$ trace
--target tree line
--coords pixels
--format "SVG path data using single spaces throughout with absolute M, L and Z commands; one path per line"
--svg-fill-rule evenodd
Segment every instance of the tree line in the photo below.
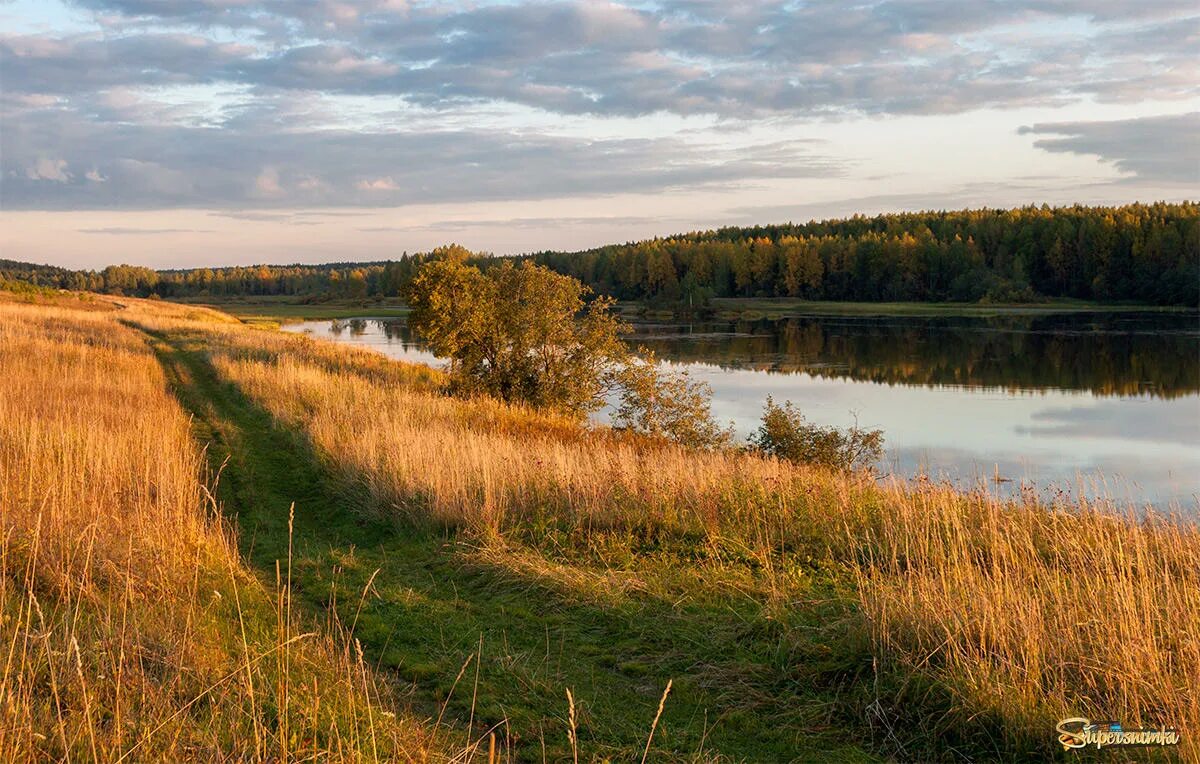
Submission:
M 1134 204 L 1118 207 L 1027 207 L 1016 209 L 888 214 L 809 223 L 730 228 L 605 247 L 577 253 L 544 252 L 533 256 L 536 262 L 578 278 L 599 292 L 623 299 L 692 304 L 710 297 L 779 297 L 839 301 L 962 301 L 1025 302 L 1047 297 L 1195 306 L 1200 298 L 1200 204 Z
M 318 265 L 263 265 L 177 270 L 156 270 L 141 266 L 112 265 L 100 270 L 71 270 L 55 267 L 0 260 L 0 279 L 25 282 L 46 287 L 145 297 L 218 297 L 295 296 L 329 299 L 354 299 L 378 296 L 396 296 L 410 275 L 410 268 L 400 268 L 400 263 L 341 263 Z M 403 281 L 396 276 L 401 273 L 405 274 Z
M 391 262 L 272 266 L 267 265 L 159 271 L 121 264 L 98 271 L 78 271 L 0 261 L 0 277 L 56 287 L 169 298 L 285 295 L 318 299 L 398 297 L 423 263 L 449 256 L 463 259 L 484 271 L 505 261 L 527 259 L 585 283 L 597 293 L 627 300 L 695 307 L 714 297 L 792 298 L 837 301 L 962 301 L 1023 302 L 1054 298 L 1194 306 L 1200 304 L 1200 203 L 1129 204 L 1117 207 L 1032 207 L 890 214 L 806 223 L 726 228 L 571 252 L 548 251 L 512 257 L 493 257 L 451 244 L 426 253 L 404 254 Z

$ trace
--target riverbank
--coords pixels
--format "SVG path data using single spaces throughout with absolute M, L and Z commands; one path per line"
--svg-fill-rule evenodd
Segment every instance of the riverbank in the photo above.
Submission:
M 366 316 L 382 318 L 405 317 L 410 310 L 396 298 L 362 299 L 334 299 L 316 302 L 309 299 L 291 296 L 270 296 L 221 298 L 209 296 L 168 301 L 175 304 L 204 306 L 227 313 L 247 323 L 287 323 L 300 321 L 351 318 Z
M 1045 302 L 1012 304 L 891 302 L 879 303 L 809 301 L 786 298 L 716 298 L 697 314 L 723 320 L 750 320 L 812 315 L 881 316 L 942 316 L 987 317 L 1011 315 L 1035 316 L 1062 313 L 1101 313 L 1144 312 L 1195 313 L 1194 309 L 1145 305 L 1099 303 L 1079 300 L 1051 300 Z M 360 299 L 337 299 L 315 302 L 310 299 L 288 296 L 222 298 L 210 297 L 170 301 L 182 304 L 202 305 L 226 312 L 248 322 L 289 323 L 299 321 L 365 317 L 392 318 L 407 316 L 409 308 L 396 298 Z M 626 301 L 618 304 L 618 308 L 626 318 L 674 319 L 679 313 L 675 309 Z
M 645 750 L 656 760 L 847 761 L 983 758 L 1045 760 L 1062 754 L 1053 729 L 1058 719 L 1086 713 L 1136 726 L 1200 727 L 1200 712 L 1189 690 L 1200 682 L 1200 531 L 1182 520 L 1069 503 L 1002 502 L 933 485 L 908 488 L 733 452 L 692 452 L 481 399 L 463 402 L 443 395 L 441 375 L 428 368 L 230 321 L 198 309 L 121 298 L 119 310 L 93 314 L 81 336 L 119 337 L 149 365 L 144 374 L 212 467 L 212 489 L 231 524 L 230 541 L 257 586 L 280 588 L 302 624 L 337 624 L 362 652 L 361 672 L 380 679 L 376 723 L 400 718 L 437 762 L 442 740 L 483 752 L 493 733 L 500 760 L 640 760 Z M 182 729 L 227 728 L 224 751 L 258 733 L 277 743 L 283 732 L 273 720 L 237 733 L 235 705 L 188 705 L 183 690 L 161 702 Z M 165 579 L 178 609 L 210 590 Z M 184 669 L 218 636 L 193 628 L 194 649 L 176 659 Z M 106 390 L 103 375 L 77 379 L 117 408 L 125 398 Z M 21 306 L 6 337 L 18 336 L 39 307 Z M 212 623 L 236 629 L 236 613 L 205 609 Z M 82 643 L 82 655 L 99 655 L 115 632 Z M 9 364 L 51 353 L 40 346 L 13 350 Z M 369 759 L 369 739 L 361 734 L 344 749 Z M 154 474 L 158 456 L 148 455 L 130 475 Z M 11 417 L 27 416 L 37 398 L 22 396 Z M 39 480 L 65 480 L 74 472 L 43 468 Z M 106 704 L 95 711 L 113 712 L 111 695 L 72 695 Z M 58 735 L 52 714 L 29 732 Z M 165 515 L 155 525 L 169 539 L 178 521 Z M 81 531 L 85 514 L 64 519 L 66 532 Z M 251 661 L 269 649 L 251 640 L 244 651 Z M 77 713 L 75 742 L 86 746 L 86 727 Z M 1197 756 L 1196 742 L 1185 734 L 1183 756 Z M 354 725 L 372 708 L 362 701 Z
M 797 300 L 788 298 L 715 298 L 709 303 L 713 317 L 723 319 L 781 318 L 791 316 L 818 315 L 875 316 L 942 316 L 987 317 L 1011 315 L 1045 315 L 1061 313 L 1173 312 L 1196 312 L 1192 309 L 1145 305 L 1101 303 L 1079 300 L 1056 299 L 1043 302 L 1005 304 L 995 303 L 833 302 Z M 647 311 L 654 313 L 654 307 L 648 307 Z

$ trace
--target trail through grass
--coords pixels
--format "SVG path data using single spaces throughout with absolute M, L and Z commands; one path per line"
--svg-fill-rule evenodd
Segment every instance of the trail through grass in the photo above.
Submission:
M 668 678 L 675 681 L 657 727 L 649 760 L 871 761 L 839 717 L 836 678 L 861 669 L 853 663 L 866 652 L 829 647 L 841 606 L 818 579 L 813 584 L 813 602 L 805 603 L 812 641 L 784 651 L 757 603 L 728 596 L 674 603 L 652 596 L 604 596 L 611 571 L 558 563 L 523 547 L 501 562 L 493 550 L 473 547 L 450 531 L 372 519 L 360 511 L 365 499 L 333 482 L 303 436 L 285 428 L 233 386 L 219 379 L 199 341 L 182 335 L 152 335 L 152 341 L 179 401 L 195 416 L 194 427 L 220 477 L 219 496 L 239 525 L 242 552 L 272 582 L 279 562 L 288 560 L 288 508 L 295 503 L 291 577 L 295 598 L 319 617 L 331 608 L 361 642 L 368 659 L 411 683 L 412 706 L 440 723 L 469 746 L 494 729 L 502 749 L 518 760 L 570 759 L 568 689 L 574 697 L 579 759 L 640 760 Z M 591 587 L 561 586 L 568 579 Z M 688 576 L 676 567 L 663 575 Z

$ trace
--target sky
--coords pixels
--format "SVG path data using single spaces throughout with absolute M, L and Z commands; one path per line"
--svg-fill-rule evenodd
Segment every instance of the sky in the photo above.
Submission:
M 413 2 L 397 0 L 0 0 L 0 257 L 87 269 L 122 262 L 156 267 L 378 260 L 451 242 L 498 254 L 584 247 L 728 225 L 793 221 L 904 210 L 1195 199 L 1200 183 L 1200 9 L 1195 0 L 957 0 L 561 2 Z

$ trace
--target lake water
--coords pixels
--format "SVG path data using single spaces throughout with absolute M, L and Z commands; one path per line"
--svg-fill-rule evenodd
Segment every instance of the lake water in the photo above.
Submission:
M 993 492 L 1007 493 L 1028 485 L 1042 492 L 1066 492 L 1193 512 L 1200 508 L 1200 318 L 1195 314 L 1115 313 L 1099 314 L 1009 315 L 989 318 L 804 316 L 777 320 L 637 323 L 631 341 L 655 351 L 662 361 L 712 385 L 714 416 L 733 423 L 742 438 L 756 427 L 765 397 L 793 401 L 811 422 L 847 427 L 856 415 L 860 426 L 884 429 L 887 455 L 879 469 L 908 478 L 923 474 L 970 488 L 985 482 Z M 440 366 L 400 319 L 360 319 L 295 323 L 285 329 L 370 348 L 397 358 Z

